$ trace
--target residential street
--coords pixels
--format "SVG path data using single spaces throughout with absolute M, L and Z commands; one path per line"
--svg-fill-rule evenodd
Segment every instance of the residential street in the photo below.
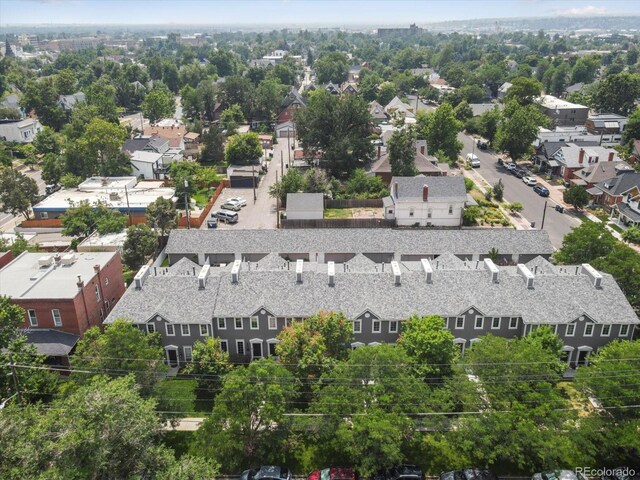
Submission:
M 507 202 L 521 202 L 524 207 L 522 214 L 529 222 L 535 222 L 535 227 L 540 229 L 546 200 L 547 206 L 544 228 L 548 233 L 554 248 L 560 248 L 564 235 L 570 232 L 572 228 L 579 225 L 580 221 L 567 209 L 561 214 L 554 209 L 556 202 L 550 197 L 544 198 L 535 193 L 532 187 L 527 186 L 517 177 L 509 173 L 502 167 L 497 164 L 498 157 L 490 151 L 483 151 L 473 147 L 473 141 L 471 136 L 460 133 L 457 138 L 465 144 L 460 156 L 464 157 L 473 151 L 480 159 L 481 167 L 475 169 L 492 187 L 501 178 L 504 185 L 504 197 Z

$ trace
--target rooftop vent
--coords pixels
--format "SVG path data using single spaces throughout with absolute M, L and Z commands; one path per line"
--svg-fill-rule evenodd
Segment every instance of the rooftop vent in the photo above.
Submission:
M 302 259 L 298 259 L 296 262 L 296 279 L 297 283 L 302 283 L 303 265 L 304 261 Z
M 493 283 L 499 283 L 499 270 L 498 268 L 491 259 L 488 258 L 484 260 L 484 262 L 485 266 L 490 273 L 491 281 Z
M 586 264 L 582 264 L 582 273 L 586 275 L 590 278 L 592 282 L 594 287 L 598 289 L 602 288 L 602 280 L 603 278 L 601 274 L 590 265 L 585 263 Z
M 426 283 L 431 285 L 432 281 L 433 269 L 428 259 L 421 259 L 422 268 L 425 273 L 426 279 Z
M 40 267 L 47 267 L 52 265 L 53 263 L 53 256 L 49 255 L 47 255 L 39 258 L 38 262 Z
M 334 286 L 335 284 L 335 262 L 329 260 L 328 265 L 328 285 L 330 286 Z
M 206 284 L 210 269 L 210 265 L 203 265 L 198 275 L 198 288 L 201 290 L 205 289 Z
M 62 265 L 72 265 L 77 260 L 76 256 L 77 255 L 73 252 L 63 255 L 61 261 Z
M 518 274 L 520 274 L 525 280 L 526 285 L 528 289 L 533 289 L 534 287 L 534 281 L 535 277 L 533 273 L 523 264 L 518 264 L 517 267 Z
M 238 283 L 239 279 L 239 275 L 241 262 L 240 260 L 235 260 L 232 267 L 231 271 L 232 283 Z
M 149 268 L 147 265 L 143 265 L 138 272 L 134 277 L 134 285 L 137 290 L 141 289 L 143 285 L 146 278 L 150 272 Z
M 392 269 L 394 277 L 394 284 L 397 286 L 401 285 L 401 271 L 399 265 L 397 261 L 392 261 L 391 264 Z

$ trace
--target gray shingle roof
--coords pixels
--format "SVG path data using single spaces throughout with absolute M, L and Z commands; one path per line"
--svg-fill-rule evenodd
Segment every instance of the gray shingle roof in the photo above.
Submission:
M 385 253 L 394 252 L 400 254 L 441 254 L 448 251 L 457 255 L 486 254 L 494 247 L 503 255 L 520 254 L 549 255 L 554 253 L 547 232 L 538 230 L 486 229 L 441 230 L 370 229 L 329 229 L 248 230 L 235 230 L 217 229 L 213 231 L 197 230 L 171 230 L 166 250 L 166 254 L 260 253 L 307 253 L 311 252 L 328 253 Z
M 286 208 L 287 212 L 299 212 L 318 211 L 322 212 L 324 209 L 324 197 L 322 193 L 288 193 L 286 199 Z
M 79 341 L 80 337 L 76 335 L 51 329 L 29 329 L 24 332 L 27 338 L 27 342 L 36 346 L 37 353 L 49 356 L 67 356 Z
M 454 198 L 459 197 L 461 201 L 465 201 L 467 193 L 463 176 L 440 176 L 428 177 L 423 175 L 419 175 L 414 177 L 392 177 L 391 182 L 392 189 L 396 183 L 398 184 L 397 195 L 398 199 L 409 198 L 422 198 L 424 185 L 428 185 L 428 199 L 449 198 Z
M 612 195 L 621 195 L 623 194 L 635 186 L 640 187 L 640 173 L 630 172 L 626 173 L 623 173 L 597 184 L 598 188 Z

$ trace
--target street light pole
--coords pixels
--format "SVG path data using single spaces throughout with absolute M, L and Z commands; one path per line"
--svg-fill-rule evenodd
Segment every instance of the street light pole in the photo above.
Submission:
M 546 215 L 547 205 L 548 201 L 546 199 L 545 202 L 542 219 L 540 230 L 543 230 L 544 228 L 545 217 Z
M 255 173 L 255 165 L 252 165 L 252 183 L 253 189 L 254 203 L 255 203 L 257 199 L 256 193 L 256 189 L 255 182 L 256 184 Z
M 187 189 L 189 185 L 187 180 L 184 180 L 185 192 L 185 207 L 187 223 L 187 229 L 190 229 L 190 215 L 189 208 L 188 193 Z

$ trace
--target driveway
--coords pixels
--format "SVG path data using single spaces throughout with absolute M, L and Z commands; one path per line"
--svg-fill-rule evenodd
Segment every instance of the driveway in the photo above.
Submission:
M 537 195 L 532 188 L 525 185 L 522 180 L 509 173 L 502 167 L 497 164 L 498 157 L 491 151 L 483 151 L 473 146 L 473 138 L 461 132 L 458 137 L 464 146 L 461 154 L 463 158 L 469 153 L 473 152 L 480 159 L 481 167 L 473 169 L 492 186 L 501 179 L 504 185 L 504 198 L 508 203 L 521 202 L 524 207 L 521 215 L 531 222 L 535 222 L 535 228 L 540 228 L 546 203 L 547 207 L 544 225 L 544 230 L 548 232 L 552 245 L 556 248 L 561 248 L 563 236 L 571 232 L 572 228 L 580 225 L 581 221 L 565 208 L 565 213 L 559 213 L 554 208 L 557 203 L 561 201 L 558 192 L 552 191 L 551 197 L 545 198 Z M 550 190 L 557 189 L 551 185 Z M 540 183 L 540 177 L 536 177 Z

